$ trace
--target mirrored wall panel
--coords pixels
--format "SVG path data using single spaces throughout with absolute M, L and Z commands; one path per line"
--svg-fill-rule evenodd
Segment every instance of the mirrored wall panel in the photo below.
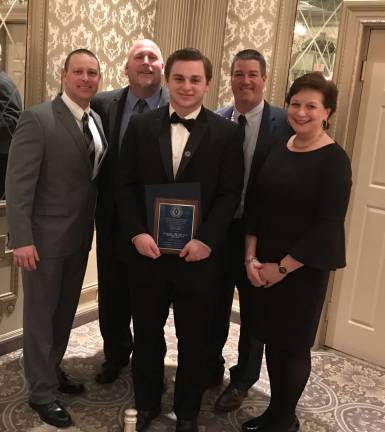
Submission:
M 331 79 L 332 77 L 335 59 L 340 13 L 342 9 L 343 0 L 299 0 L 298 2 L 290 66 L 288 80 L 288 87 L 299 76 L 312 71 L 319 71 L 323 73 L 327 79 Z

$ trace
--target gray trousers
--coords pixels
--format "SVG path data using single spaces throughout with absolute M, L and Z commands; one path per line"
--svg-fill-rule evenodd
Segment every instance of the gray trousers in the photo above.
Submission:
M 58 375 L 60 364 L 65 352 L 77 307 L 88 259 L 88 253 L 82 252 L 64 257 L 56 258 L 41 258 L 37 265 L 37 271 L 22 271 L 24 294 L 23 329 L 23 345 L 25 377 L 30 386 L 30 401 L 39 404 L 49 403 L 57 399 Z

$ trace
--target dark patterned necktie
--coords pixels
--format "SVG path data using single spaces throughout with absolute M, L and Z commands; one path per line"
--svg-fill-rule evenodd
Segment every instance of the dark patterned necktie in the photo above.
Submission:
M 195 119 L 186 119 L 181 117 L 175 112 L 171 115 L 170 120 L 171 124 L 176 124 L 181 123 L 190 133 L 194 126 L 196 121 Z
M 139 99 L 136 104 L 136 112 L 139 113 L 143 113 L 147 105 L 147 102 L 143 99 Z
M 95 156 L 95 147 L 92 133 L 89 127 L 89 116 L 85 111 L 84 114 L 82 118 L 83 132 L 86 143 L 87 150 L 90 160 L 92 168 L 94 166 Z
M 239 132 L 241 138 L 242 136 L 242 142 L 244 141 L 245 135 L 245 129 L 247 122 L 245 115 L 240 114 L 242 115 L 239 115 L 237 120 L 238 122 L 239 128 Z

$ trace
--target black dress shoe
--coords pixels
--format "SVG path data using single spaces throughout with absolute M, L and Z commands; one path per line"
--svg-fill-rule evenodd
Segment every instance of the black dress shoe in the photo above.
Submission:
M 149 426 L 153 419 L 155 419 L 160 413 L 160 409 L 156 409 L 158 410 L 152 410 L 148 411 L 144 410 L 138 410 L 137 417 L 136 431 L 139 432 L 143 431 Z
M 250 432 L 265 431 L 264 426 L 268 423 L 269 419 L 267 412 L 266 412 L 261 415 L 250 420 L 242 424 L 242 432 Z
M 272 419 L 268 422 L 265 425 L 261 430 L 264 432 L 298 432 L 300 428 L 300 424 L 297 416 L 293 416 L 289 418 L 282 418 Z
M 68 427 L 73 425 L 73 423 L 70 415 L 65 409 L 58 401 L 54 401 L 46 404 L 36 404 L 30 401 L 29 402 L 29 406 L 38 413 L 41 420 L 50 425 L 54 426 L 58 428 L 63 428 Z
M 230 384 L 218 398 L 215 403 L 215 410 L 222 412 L 229 412 L 238 409 L 242 404 L 243 400 L 247 397 L 248 393 L 247 391 L 243 391 L 234 387 Z
M 198 432 L 198 427 L 197 420 L 195 419 L 188 419 L 190 420 L 184 419 L 177 419 L 177 422 L 175 432 Z
M 81 383 L 75 380 L 64 372 L 65 371 L 60 371 L 58 378 L 59 383 L 58 390 L 60 392 L 66 394 L 74 395 L 78 395 L 84 393 L 85 389 L 84 385 Z

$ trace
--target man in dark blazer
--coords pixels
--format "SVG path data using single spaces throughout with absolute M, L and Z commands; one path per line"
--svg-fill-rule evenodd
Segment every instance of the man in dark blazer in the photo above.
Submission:
M 226 412 L 239 408 L 249 389 L 259 378 L 260 370 L 263 354 L 263 344 L 251 337 L 247 324 L 248 309 L 250 292 L 244 270 L 244 247 L 243 218 L 244 210 L 253 199 L 253 191 L 258 174 L 272 147 L 292 133 L 288 124 L 286 113 L 283 109 L 271 106 L 262 98 L 267 77 L 265 59 L 257 50 L 247 49 L 236 54 L 231 64 L 231 85 L 234 97 L 234 105 L 218 110 L 217 113 L 242 125 L 244 132 L 243 148 L 244 152 L 245 174 L 241 203 L 231 224 L 227 238 L 227 252 L 225 270 L 217 308 L 213 321 L 210 342 L 210 375 L 208 386 L 221 384 L 223 380 L 224 366 L 222 350 L 228 336 L 230 317 L 235 286 L 237 286 L 239 295 L 241 325 L 238 349 L 238 364 L 230 368 L 230 383 L 214 405 L 217 411 Z
M 165 105 L 168 101 L 168 91 L 161 86 L 161 76 L 163 69 L 163 59 L 159 48 L 152 40 L 144 39 L 135 42 L 129 52 L 125 72 L 129 80 L 129 86 L 121 89 L 99 93 L 91 100 L 91 106 L 101 117 L 104 129 L 110 145 L 109 151 L 99 177 L 99 191 L 96 215 L 97 252 L 99 303 L 99 324 L 104 343 L 104 349 L 105 361 L 96 377 L 96 381 L 101 384 L 111 383 L 118 377 L 122 368 L 128 364 L 133 345 L 133 341 L 130 328 L 131 316 L 128 282 L 129 267 L 126 262 L 122 261 L 116 253 L 116 245 L 119 235 L 119 223 L 114 193 L 121 142 L 132 114 L 151 111 Z
M 94 211 L 97 197 L 96 178 L 107 148 L 100 118 L 89 106 L 91 97 L 96 93 L 100 79 L 99 62 L 93 53 L 84 48 L 70 53 L 66 59 L 62 75 L 63 93 L 53 100 L 30 108 L 22 114 L 11 143 L 6 179 L 7 213 L 10 230 L 10 245 L 13 249 L 14 264 L 22 269 L 24 296 L 23 330 L 24 370 L 30 389 L 29 404 L 40 416 L 43 421 L 57 427 L 66 427 L 72 424 L 71 416 L 57 399 L 57 392 L 78 394 L 84 391 L 84 385 L 73 381 L 61 368 L 60 364 L 66 349 L 79 298 L 94 230 Z
M 138 412 L 137 430 L 142 432 L 159 413 L 163 382 L 165 349 L 163 329 L 172 303 L 178 343 L 178 364 L 175 383 L 174 408 L 177 418 L 176 432 L 198 432 L 197 422 L 207 369 L 207 344 L 212 305 L 216 298 L 218 279 L 223 263 L 221 251 L 230 221 L 239 203 L 243 177 L 243 165 L 241 143 L 236 125 L 216 115 L 201 105 L 212 75 L 211 62 L 196 49 L 183 49 L 173 53 L 166 62 L 165 75 L 170 94 L 170 105 L 150 113 L 132 117 L 122 146 L 120 162 L 120 182 L 118 194 L 122 233 L 119 254 L 131 264 L 130 281 L 135 340 L 133 358 L 133 373 L 136 405 Z M 177 255 L 161 254 L 146 218 L 146 186 L 155 184 L 172 185 L 193 182 L 199 183 L 201 198 L 201 221 L 196 234 Z
M 8 156 L 10 143 L 22 108 L 22 101 L 18 90 L 16 86 L 10 78 L 5 72 L 0 71 L 0 199 L 4 199 L 5 178 Z

